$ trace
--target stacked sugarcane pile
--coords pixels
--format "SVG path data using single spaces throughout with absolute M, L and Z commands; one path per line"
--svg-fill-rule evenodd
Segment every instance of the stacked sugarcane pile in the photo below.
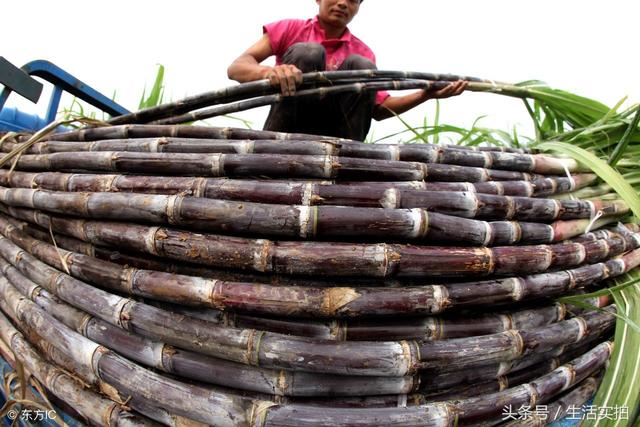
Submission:
M 225 426 L 403 426 L 493 424 L 501 421 L 507 408 L 580 405 L 592 395 L 613 348 L 611 338 L 616 307 L 608 297 L 589 300 L 601 310 L 583 310 L 554 300 L 598 287 L 640 265 L 640 235 L 634 227 L 619 224 L 629 210 L 622 200 L 551 198 L 593 185 L 597 179 L 571 160 L 515 150 L 475 150 L 427 145 L 370 145 L 332 138 L 224 128 L 153 124 L 108 126 L 54 135 L 41 142 L 5 139 L 0 146 L 5 153 L 19 153 L 10 168 L 0 169 L 0 326 L 2 340 L 46 388 L 93 424 L 122 425 L 198 423 Z

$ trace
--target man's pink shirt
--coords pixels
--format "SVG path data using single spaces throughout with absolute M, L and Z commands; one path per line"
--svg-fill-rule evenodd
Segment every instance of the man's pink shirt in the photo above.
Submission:
M 320 25 L 317 16 L 312 19 L 305 20 L 295 19 L 287 19 L 268 24 L 263 27 L 263 32 L 268 34 L 272 50 L 276 57 L 276 65 L 282 64 L 282 58 L 287 49 L 293 44 L 303 42 L 312 42 L 321 44 L 326 50 L 326 70 L 336 70 L 349 55 L 354 54 L 360 55 L 370 60 L 375 64 L 375 56 L 372 50 L 363 42 L 352 34 L 347 27 L 340 39 L 327 39 L 324 30 Z M 390 95 L 385 91 L 379 91 L 376 96 L 376 104 L 381 104 Z

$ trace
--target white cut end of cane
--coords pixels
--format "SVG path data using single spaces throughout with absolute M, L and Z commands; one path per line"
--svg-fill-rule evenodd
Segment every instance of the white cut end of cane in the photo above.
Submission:
M 398 207 L 399 194 L 397 189 L 393 188 L 388 188 L 383 192 L 383 196 L 380 200 L 380 205 L 384 208 L 393 209 Z
M 633 233 L 631 237 L 634 243 L 635 247 L 640 247 L 640 234 L 636 233 Z
M 525 289 L 525 285 L 524 280 L 518 277 L 514 277 L 506 280 L 511 284 L 512 289 L 511 296 L 514 301 L 518 301 L 522 299 L 524 295 Z
M 578 334 L 575 341 L 576 343 L 581 341 L 585 336 L 587 334 L 588 328 L 588 327 L 585 320 L 581 317 L 575 317 L 569 320 L 572 321 L 577 324 L 578 328 Z
M 407 212 L 410 219 L 412 225 L 412 229 L 410 234 L 410 238 L 417 239 L 421 237 L 422 224 L 423 218 L 422 213 L 422 209 L 414 208 L 412 209 L 408 209 Z
M 514 329 L 512 316 L 508 314 L 500 314 L 499 317 L 501 321 L 503 329 L 503 331 L 508 331 L 506 330 Z
M 399 146 L 394 144 L 391 144 L 387 146 L 387 150 L 389 154 L 389 160 L 399 161 L 400 159 L 400 151 Z
M 312 208 L 309 206 L 297 206 L 299 221 L 299 236 L 304 239 L 308 238 L 309 225 L 311 221 L 312 212 Z
M 534 185 L 531 183 L 527 182 L 523 182 L 523 183 L 525 190 L 525 197 L 533 197 L 534 193 Z
M 383 244 L 377 244 L 372 247 L 373 253 L 373 258 L 376 263 L 380 266 L 381 277 L 387 277 L 388 273 L 389 265 L 388 258 L 388 248 L 386 244 L 382 243 Z
M 446 403 L 431 403 L 433 404 L 426 405 L 424 410 L 428 415 L 428 419 L 433 420 L 433 424 L 429 424 L 435 427 L 446 427 L 456 425 L 458 416 L 455 408 L 453 405 Z
M 590 218 L 592 218 L 596 217 L 598 211 L 595 205 L 592 201 L 586 201 L 587 205 L 588 203 L 590 214 Z
M 422 181 L 410 181 L 406 184 L 412 189 L 421 190 L 426 188 L 426 184 Z
M 145 247 L 147 251 L 151 254 L 155 255 L 159 255 L 156 248 L 155 241 L 155 236 L 158 231 L 161 227 L 151 227 L 147 233 L 145 233 L 144 238 Z
M 153 364 L 156 368 L 166 372 L 171 372 L 171 368 L 164 365 L 164 360 L 163 355 L 166 344 L 154 341 L 151 344 L 151 349 Z
M 508 378 L 505 376 L 500 376 L 502 377 L 498 377 L 497 379 L 499 386 L 499 391 L 502 391 L 508 388 L 509 386 Z
M 561 203 L 559 200 L 553 199 L 548 199 L 553 205 L 553 220 L 558 219 L 559 218 L 562 207 Z
M 618 257 L 611 260 L 614 263 L 619 265 L 619 269 L 623 272 L 627 272 L 628 268 L 625 261 L 622 257 Z
M 222 176 L 223 174 L 223 154 L 212 154 L 211 156 L 210 154 L 211 164 L 211 176 L 218 177 Z
M 201 178 L 197 178 L 194 182 L 192 193 L 193 197 L 204 197 L 207 185 L 207 180 L 206 178 L 200 177 Z
M 584 245 L 576 242 L 575 247 L 576 245 L 576 250 L 574 253 L 576 258 L 575 260 L 577 264 L 581 264 L 585 261 L 587 254 L 586 249 Z
M 254 153 L 255 145 L 254 141 L 250 140 L 244 140 L 239 144 L 238 151 L 239 154 L 250 154 Z
M 117 188 L 116 183 L 120 175 L 102 175 L 107 179 L 103 186 L 102 185 L 101 191 L 106 192 L 118 192 Z M 72 191 L 70 187 L 71 182 L 73 178 L 81 174 L 74 174 L 69 177 L 66 183 L 65 187 L 65 191 Z
M 333 164 L 336 163 L 340 164 L 334 156 L 324 156 L 323 167 L 323 178 L 333 178 L 334 176 L 334 171 Z
M 493 158 L 490 152 L 482 152 L 482 155 L 484 159 L 484 166 L 482 167 L 489 169 L 492 167 L 493 163 Z
M 505 219 L 509 220 L 511 219 L 515 216 L 516 210 L 516 204 L 514 199 L 510 196 L 504 196 L 507 203 L 507 209 L 505 217 Z
M 159 147 L 161 144 L 163 145 L 168 142 L 166 138 L 162 137 L 160 138 L 156 138 L 151 141 L 149 145 L 149 152 L 155 153 L 160 152 Z
M 559 370 L 563 373 L 564 380 L 564 384 L 562 390 L 565 390 L 571 387 L 575 381 L 576 375 L 576 373 L 574 369 L 567 365 L 563 365 L 556 369 Z
M 263 239 L 257 239 L 255 242 L 257 247 L 259 244 L 260 250 L 253 251 L 253 267 L 256 271 L 265 272 L 268 270 L 266 268 L 268 260 L 270 241 Z
M 493 239 L 493 234 L 492 229 L 490 223 L 486 221 L 482 221 L 482 225 L 484 226 L 485 230 L 485 234 L 482 246 L 488 246 L 491 242 Z
M 513 368 L 513 361 L 504 361 L 499 364 L 499 365 L 497 373 L 497 376 L 503 376 L 509 373 Z
M 178 195 L 172 195 L 167 197 L 165 212 L 169 224 L 176 224 L 178 218 L 176 218 L 176 208 L 181 203 L 182 197 Z
M 275 139 L 280 140 L 286 140 L 289 138 L 289 134 L 287 133 L 280 132 L 276 132 L 275 135 Z
M 474 187 L 473 183 L 464 183 L 464 187 L 467 189 L 464 191 L 467 191 L 471 193 L 477 193 L 475 186 Z
M 316 186 L 312 183 L 305 183 L 303 187 L 303 191 L 301 203 L 302 206 L 310 206 L 314 188 Z
M 436 285 L 432 285 L 433 293 L 433 301 L 429 308 L 431 313 L 438 313 L 442 312 L 446 304 L 448 298 L 448 294 L 447 290 L 444 286 Z
M 35 208 L 35 198 L 37 193 L 43 191 L 39 189 L 31 190 L 24 189 L 25 192 L 26 191 L 30 191 L 31 193 L 28 207 L 33 208 Z M 17 192 L 21 192 L 22 189 L 18 189 Z
M 556 303 L 557 312 L 556 319 L 557 322 L 565 320 L 567 313 L 567 308 L 565 304 L 563 303 Z
M 554 242 L 555 238 L 555 232 L 554 227 L 548 224 L 544 224 L 548 234 L 546 242 L 549 243 L 550 243 Z

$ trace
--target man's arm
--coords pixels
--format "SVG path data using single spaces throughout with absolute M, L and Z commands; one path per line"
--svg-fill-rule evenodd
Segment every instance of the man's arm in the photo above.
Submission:
M 374 106 L 373 118 L 378 121 L 401 114 L 430 99 L 441 99 L 459 95 L 466 89 L 467 85 L 466 81 L 459 80 L 459 81 L 452 83 L 441 89 L 437 90 L 422 90 L 403 96 L 389 97 L 381 104 Z
M 263 79 L 269 79 L 272 86 L 280 86 L 282 94 L 286 96 L 295 94 L 296 86 L 302 82 L 302 73 L 298 68 L 293 65 L 284 64 L 273 67 L 261 65 L 259 64 L 273 54 L 268 34 L 265 33 L 255 44 L 250 47 L 242 54 L 227 68 L 228 78 L 243 83 Z

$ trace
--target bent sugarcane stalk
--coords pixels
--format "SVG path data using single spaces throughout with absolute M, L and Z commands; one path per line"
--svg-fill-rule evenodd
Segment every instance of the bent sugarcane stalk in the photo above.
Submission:
M 88 218 L 113 219 L 168 224 L 199 230 L 234 234 L 309 240 L 362 238 L 430 242 L 449 242 L 487 246 L 521 243 L 547 243 L 556 242 L 582 234 L 589 227 L 598 227 L 613 222 L 627 211 L 626 206 L 610 205 L 609 215 L 598 219 L 559 220 L 549 224 L 535 222 L 485 221 L 458 217 L 425 210 L 420 208 L 406 209 L 369 208 L 335 206 L 300 206 L 217 200 L 193 197 L 139 194 L 50 192 L 46 190 L 0 188 L 0 201 L 10 207 L 24 207 Z M 586 204 L 591 209 L 595 204 Z
M 462 356 L 455 363 L 462 364 L 484 360 L 486 364 L 494 361 L 511 360 L 529 352 L 544 351 L 548 342 L 552 347 L 560 339 L 579 341 L 584 338 L 585 326 L 595 329 L 607 327 L 607 322 L 613 322 L 614 317 L 606 313 L 591 314 L 561 322 L 526 334 L 512 331 L 486 336 L 417 343 L 413 341 L 387 342 L 350 342 L 316 341 L 300 337 L 284 336 L 263 331 L 245 330 L 221 326 L 197 319 L 180 316 L 128 299 L 115 296 L 87 285 L 41 263 L 6 240 L 0 239 L 0 250 L 3 257 L 33 281 L 72 305 L 114 325 L 132 330 L 147 337 L 161 340 L 176 346 L 233 361 L 273 368 L 369 376 L 399 376 L 410 375 L 419 367 L 440 366 L 451 362 L 451 348 L 455 347 Z M 465 346 L 476 357 L 465 356 Z M 324 357 L 331 363 L 323 363 Z M 166 325 L 160 329 L 156 325 Z
M 397 209 L 424 208 L 429 211 L 468 218 L 497 219 L 512 219 L 545 222 L 561 219 L 593 218 L 600 211 L 604 216 L 628 213 L 628 206 L 622 201 L 590 201 L 545 199 L 478 194 L 470 192 L 432 191 L 391 188 L 374 188 L 364 185 L 327 185 L 308 183 L 253 182 L 229 180 L 184 178 L 150 177 L 134 177 L 106 175 L 74 175 L 52 176 L 56 181 L 45 181 L 41 187 L 58 191 L 85 192 L 115 192 L 148 193 L 170 195 L 180 194 L 211 199 L 241 201 L 268 204 L 311 206 L 325 206 L 329 205 Z M 30 188 L 42 182 L 35 173 L 11 178 L 12 187 Z M 6 171 L 0 171 L 0 180 L 9 175 Z
M 447 297 L 449 287 L 483 287 L 484 283 L 449 284 L 399 288 L 336 287 L 322 288 L 273 286 L 256 283 L 231 282 L 145 270 L 132 269 L 85 255 L 57 249 L 52 245 L 37 240 L 15 228 L 0 216 L 0 229 L 4 235 L 42 261 L 61 270 L 67 268 L 69 273 L 76 278 L 122 293 L 189 305 L 214 307 L 220 309 L 237 309 L 274 315 L 299 316 L 356 316 L 400 314 L 404 315 L 438 313 L 451 306 L 455 307 L 457 301 Z M 550 247 L 553 259 L 560 261 L 565 253 L 575 253 L 577 245 L 584 251 L 582 259 L 592 262 L 624 252 L 630 247 L 635 248 L 640 244 L 630 237 L 624 240 L 621 235 L 619 240 L 603 240 L 583 244 L 561 244 Z M 521 249 L 522 253 L 528 257 L 532 257 L 532 252 Z M 521 280 L 535 282 L 536 277 L 527 277 Z M 510 263 L 516 264 L 518 260 L 509 258 Z M 487 283 L 494 284 L 498 282 L 495 278 Z M 385 301 L 384 306 L 380 306 L 380 301 Z M 514 279 L 503 279 L 505 283 Z
M 46 361 L 35 351 L 20 332 L 14 328 L 2 313 L 0 313 L 0 334 L 3 340 L 11 349 L 28 371 L 51 392 L 58 398 L 71 406 L 84 417 L 97 425 L 105 425 L 123 427 L 133 427 L 156 426 L 159 425 L 145 418 L 125 410 L 120 403 L 109 400 L 90 390 L 66 372 Z
M 612 252 L 635 248 L 639 241 L 638 236 L 621 236 L 606 243 L 600 241 L 581 243 L 568 243 L 545 246 L 500 247 L 486 248 L 416 246 L 393 244 L 363 244 L 311 242 L 280 242 L 214 235 L 205 235 L 184 231 L 119 223 L 96 221 L 86 221 L 49 216 L 29 209 L 8 209 L 13 216 L 99 246 L 114 247 L 207 265 L 244 270 L 309 275 L 383 277 L 413 277 L 462 276 L 476 274 L 507 274 L 546 271 L 550 266 L 575 265 L 600 259 Z
M 24 154 L 47 154 L 65 152 L 81 152 L 120 151 L 158 153 L 277 154 L 324 155 L 385 160 L 394 160 L 445 164 L 527 172 L 548 175 L 563 175 L 567 173 L 583 171 L 574 159 L 557 158 L 541 154 L 527 154 L 462 150 L 430 144 L 413 144 L 409 145 L 395 144 L 366 144 L 317 140 L 244 140 L 159 137 L 157 138 L 116 139 L 81 142 L 51 140 L 32 144 Z M 15 143 L 6 141 L 0 144 L 0 151 L 10 152 L 20 146 Z
M 550 177 L 528 181 L 492 181 L 484 183 L 426 182 L 409 181 L 398 182 L 294 181 L 270 180 L 239 180 L 223 178 L 208 178 L 116 175 L 76 174 L 53 172 L 32 173 L 0 169 L 0 185 L 7 187 L 24 188 L 39 188 L 47 190 L 81 192 L 124 192 L 158 194 L 179 194 L 218 199 L 235 200 L 263 203 L 278 203 L 303 205 L 324 203 L 341 204 L 330 200 L 338 198 L 350 199 L 352 191 L 359 195 L 369 192 L 381 198 L 386 191 L 467 192 L 483 194 L 529 197 L 536 197 L 568 191 L 575 187 L 587 185 L 594 179 L 595 175 L 585 174 L 574 175 L 570 178 L 564 177 Z M 382 206 L 374 201 L 368 201 L 365 206 Z M 369 194 L 365 200 L 372 198 Z

